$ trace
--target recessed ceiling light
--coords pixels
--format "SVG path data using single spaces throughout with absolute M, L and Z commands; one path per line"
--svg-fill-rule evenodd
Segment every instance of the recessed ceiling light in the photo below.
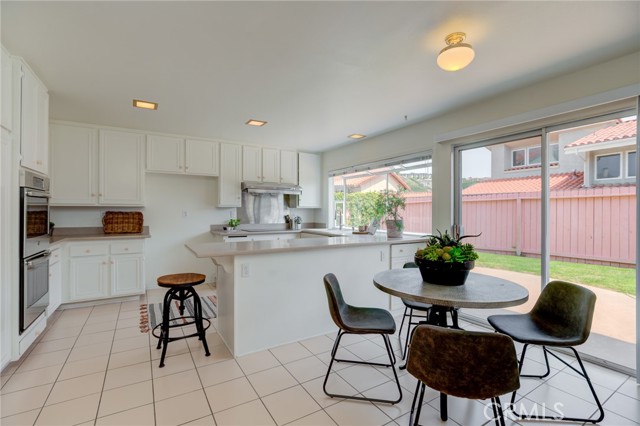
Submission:
M 263 126 L 267 124 L 267 122 L 265 121 L 250 119 L 245 124 L 252 126 L 262 127 Z
M 366 135 L 358 134 L 353 134 L 349 135 L 349 138 L 356 139 L 361 139 L 366 137 Z
M 134 99 L 133 102 L 133 106 L 139 108 L 145 109 L 156 110 L 158 109 L 158 103 L 151 102 L 142 100 L 138 100 Z

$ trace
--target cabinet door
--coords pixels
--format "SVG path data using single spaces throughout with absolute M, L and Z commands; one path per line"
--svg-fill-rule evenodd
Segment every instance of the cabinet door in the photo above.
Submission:
M 220 146 L 219 142 L 194 140 L 186 139 L 186 170 L 187 174 L 194 175 L 219 176 L 219 154 Z
M 283 183 L 291 183 L 298 184 L 298 153 L 294 151 L 280 151 L 280 181 Z
M 303 208 L 321 208 L 321 185 L 322 181 L 321 172 L 321 159 L 319 155 L 306 153 L 299 153 L 298 158 L 299 162 L 298 166 L 299 170 L 299 184 L 302 189 L 302 193 L 299 197 L 299 202 L 298 207 Z
M 278 183 L 281 182 L 280 171 L 280 151 L 276 149 L 266 149 L 266 148 L 262 150 L 262 180 L 265 182 L 274 182 Z
M 22 160 L 21 161 L 22 166 L 44 174 L 48 174 L 48 105 L 49 97 L 46 89 L 37 77 L 26 65 L 22 65 L 20 123 L 20 139 Z
M 181 174 L 185 173 L 184 148 L 184 140 L 179 138 L 151 135 L 147 135 L 147 161 L 146 170 L 150 172 L 177 173 Z
M 9 53 L 2 48 L 0 51 L 0 59 L 1 95 L 0 118 L 0 125 L 9 131 L 12 131 L 13 125 L 13 110 L 14 106 L 13 101 L 13 61 Z
M 49 271 L 49 305 L 47 308 L 47 316 L 51 316 L 56 309 L 60 306 L 62 298 L 62 279 L 61 264 L 58 260 L 54 263 L 50 264 Z
M 97 194 L 98 158 L 97 153 L 98 133 L 96 129 L 58 124 L 51 124 L 51 181 L 52 205 L 96 205 L 98 201 Z
M 241 156 L 242 152 L 240 145 L 228 144 L 220 144 L 220 175 L 218 179 L 218 207 L 241 207 L 241 194 L 242 164 Z
M 107 130 L 100 130 L 100 164 L 99 203 L 105 205 L 144 205 L 144 135 L 135 133 Z
M 139 294 L 144 292 L 143 256 L 139 255 L 113 255 L 110 262 L 111 270 L 111 296 L 120 296 L 134 294 Z
M 260 148 L 249 146 L 242 146 L 242 180 L 245 181 L 262 182 L 262 153 Z
M 108 277 L 109 267 L 109 259 L 105 256 L 88 256 L 86 257 L 71 258 L 69 262 L 69 301 L 76 301 L 103 298 L 109 295 Z

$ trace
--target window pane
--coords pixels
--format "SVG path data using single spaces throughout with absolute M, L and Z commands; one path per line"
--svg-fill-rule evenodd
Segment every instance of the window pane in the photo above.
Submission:
M 525 164 L 525 150 L 521 149 L 523 150 L 514 150 L 512 153 L 512 167 L 524 166 Z
M 541 147 L 533 147 L 528 149 L 529 160 L 529 164 L 533 165 L 534 164 L 541 164 Z
M 550 152 L 549 159 L 550 157 L 550 162 L 558 162 L 559 160 L 559 145 L 557 144 L 552 144 L 554 145 L 550 145 Z
M 597 157 L 596 164 L 597 173 L 596 171 L 597 180 L 598 179 L 616 178 L 620 177 L 620 154 L 611 154 L 613 155 L 608 155 Z
M 635 177 L 636 175 L 636 152 L 630 152 L 628 155 L 628 176 L 631 177 Z

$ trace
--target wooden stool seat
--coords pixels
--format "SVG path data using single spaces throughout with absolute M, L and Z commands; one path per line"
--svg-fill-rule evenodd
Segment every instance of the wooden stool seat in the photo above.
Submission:
M 191 286 L 200 284 L 204 282 L 207 276 L 197 273 L 179 273 L 177 274 L 171 274 L 162 276 L 157 278 L 157 282 L 158 286 L 167 288 L 171 287 L 184 286 Z

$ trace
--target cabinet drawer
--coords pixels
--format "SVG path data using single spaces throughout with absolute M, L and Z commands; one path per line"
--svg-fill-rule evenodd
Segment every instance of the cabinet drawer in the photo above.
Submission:
M 79 244 L 70 246 L 69 251 L 70 256 L 75 257 L 91 256 L 108 255 L 108 244 Z
M 121 254 L 138 253 L 142 253 L 144 248 L 144 241 L 138 240 L 133 240 L 129 241 L 117 242 L 111 243 L 111 254 Z
M 411 243 L 409 244 L 395 244 L 391 246 L 391 254 L 392 258 L 398 258 L 400 257 L 413 259 L 415 252 L 420 248 L 422 248 L 426 245 L 423 243 Z

